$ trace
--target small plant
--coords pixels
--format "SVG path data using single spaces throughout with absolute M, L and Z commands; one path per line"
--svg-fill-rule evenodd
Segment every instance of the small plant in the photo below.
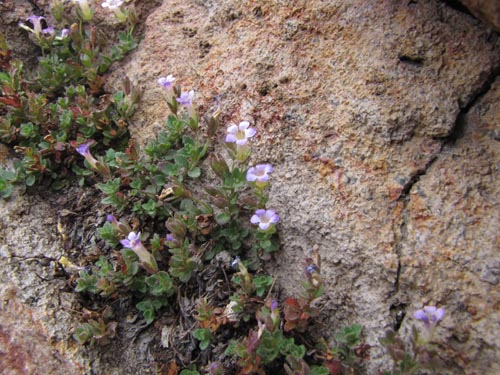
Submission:
M 323 295 L 323 284 L 320 273 L 321 260 L 319 253 L 319 249 L 316 245 L 310 252 L 310 256 L 306 257 L 304 268 L 306 279 L 303 285 L 303 291 L 298 298 L 291 297 L 285 300 L 285 306 L 284 310 L 285 318 L 285 331 L 296 330 L 303 333 L 306 329 L 310 318 L 316 316 L 320 312 L 313 306 L 313 302 Z
M 200 341 L 199 346 L 201 350 L 205 350 L 210 344 L 212 340 L 212 336 L 209 328 L 201 328 L 196 330 L 193 333 L 193 337 Z
M 10 52 L 2 37 L 0 44 L 0 55 L 4 56 L 0 68 L 0 140 L 14 148 L 23 160 L 14 164 L 15 171 L 6 176 L 7 172 L 3 171 L 0 179 L 4 182 L 0 187 L 3 198 L 9 198 L 12 182 L 23 182 L 27 187 L 49 179 L 53 187 L 59 189 L 67 185 L 67 179 L 72 173 L 84 177 L 89 176 L 78 165 L 75 150 L 86 157 L 86 162 L 95 170 L 109 176 L 106 166 L 92 157 L 89 150 L 91 143 L 96 143 L 96 149 L 126 141 L 128 135 L 126 124 L 134 112 L 141 93 L 132 87 L 129 81 L 124 81 L 124 90 L 111 96 L 103 93 L 104 75 L 113 62 L 123 59 L 126 54 L 137 46 L 130 28 L 125 35 L 121 34 L 118 42 L 108 52 L 100 47 L 106 44 L 97 39 L 96 27 L 89 24 L 94 14 L 87 1 L 79 1 L 76 19 L 64 13 L 62 3 L 55 1 L 53 7 L 53 12 L 58 24 L 49 26 L 45 17 L 32 15 L 19 25 L 29 33 L 32 41 L 39 46 L 42 52 L 37 69 L 33 74 L 26 72 L 21 62 L 12 60 Z M 69 23 L 71 28 L 62 28 Z
M 380 341 L 394 361 L 394 365 L 392 371 L 383 373 L 386 375 L 409 375 L 417 373 L 421 369 L 430 369 L 439 366 L 440 362 L 437 354 L 437 350 L 433 343 L 433 337 L 436 326 L 443 318 L 445 314 L 445 309 L 433 306 L 426 306 L 422 309 L 414 312 L 414 318 L 424 323 L 424 330 L 418 330 L 414 324 L 411 328 L 410 345 L 409 350 L 403 341 L 395 331 L 388 331 L 385 336 Z

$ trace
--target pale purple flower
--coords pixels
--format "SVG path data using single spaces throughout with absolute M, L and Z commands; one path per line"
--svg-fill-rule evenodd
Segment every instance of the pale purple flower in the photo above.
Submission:
M 108 214 L 106 218 L 107 222 L 113 223 L 117 223 L 117 221 L 115 217 L 113 216 L 115 215 L 109 214 Z
M 76 150 L 80 155 L 84 156 L 86 160 L 92 168 L 103 175 L 107 177 L 110 177 L 110 172 L 111 174 L 109 167 L 101 162 L 94 158 L 90 152 L 90 148 L 91 142 L 90 142 L 79 145 L 76 149 Z
M 76 151 L 81 155 L 85 157 L 85 158 L 93 168 L 97 168 L 97 160 L 91 155 L 90 150 L 90 143 L 86 143 L 79 145 L 76 149 Z
M 277 301 L 273 299 L 271 302 L 271 311 L 274 312 L 278 307 L 278 303 Z
M 141 242 L 140 237 L 140 232 L 136 233 L 131 231 L 126 238 L 119 241 L 125 247 L 130 249 L 135 252 L 138 257 L 141 264 L 147 271 L 153 274 L 158 272 L 158 267 L 155 259 L 151 253 L 147 250 Z
M 190 90 L 189 92 L 182 92 L 180 97 L 176 99 L 178 103 L 186 107 L 190 108 L 192 105 L 192 104 L 194 97 L 194 90 Z
M 250 220 L 252 224 L 258 224 L 259 228 L 262 230 L 266 230 L 271 227 L 271 225 L 275 224 L 279 221 L 279 217 L 275 212 L 274 210 L 270 210 L 260 209 L 255 212 L 255 213 L 251 218 Z
M 437 323 L 443 319 L 445 312 L 444 308 L 438 308 L 434 306 L 426 306 L 422 308 L 424 309 L 419 310 L 414 313 L 414 317 L 419 320 L 423 322 L 427 327 L 434 327 Z
M 27 18 L 27 20 L 31 22 L 33 26 L 33 32 L 37 35 L 38 35 L 43 31 L 42 24 L 42 20 L 45 20 L 45 18 L 46 17 L 33 15 Z
M 128 235 L 127 239 L 120 240 L 120 243 L 125 247 L 135 250 L 140 247 L 142 246 L 142 244 L 140 240 L 140 232 L 136 233 L 132 231 Z
M 250 125 L 248 121 L 242 121 L 239 125 L 231 124 L 227 129 L 226 142 L 235 143 L 240 146 L 246 145 L 248 139 L 254 136 L 256 133 L 255 129 L 248 126 Z
M 176 98 L 177 102 L 182 105 L 185 106 L 189 114 L 190 118 L 194 121 L 193 126 L 197 127 L 198 123 L 198 119 L 197 114 L 193 105 L 193 101 L 195 93 L 193 89 L 188 92 L 182 92 L 181 96 L 178 98 Z
M 174 241 L 175 239 L 175 237 L 171 234 L 167 234 L 166 236 L 166 240 L 169 241 Z
M 104 8 L 107 8 L 111 10 L 117 9 L 121 6 L 123 5 L 123 0 L 106 0 L 100 5 Z
M 47 27 L 42 30 L 42 34 L 47 34 L 51 36 L 54 36 L 55 34 L 55 29 L 52 27 Z
M 247 181 L 253 182 L 257 181 L 258 182 L 267 182 L 269 178 L 269 173 L 273 172 L 273 167 L 269 164 L 260 164 L 250 168 L 247 172 L 246 177 Z
M 160 77 L 158 80 L 158 84 L 160 85 L 167 90 L 172 89 L 173 87 L 174 81 L 176 80 L 174 76 L 170 74 L 171 75 L 169 75 L 165 77 Z
M 66 28 L 65 28 L 61 30 L 61 38 L 65 38 L 69 36 L 70 34 L 70 29 Z

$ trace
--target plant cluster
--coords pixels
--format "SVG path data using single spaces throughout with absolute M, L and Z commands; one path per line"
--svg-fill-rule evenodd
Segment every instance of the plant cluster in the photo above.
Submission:
M 317 303 L 324 291 L 319 248 L 314 246 L 305 257 L 302 292 L 279 303 L 274 288 L 275 279 L 263 271 L 265 262 L 271 259 L 279 249 L 277 229 L 280 217 L 267 203 L 273 166 L 267 163 L 249 165 L 256 129 L 247 121 L 227 125 L 222 143 L 220 139 L 220 108 L 210 115 L 200 116 L 196 110 L 194 90 L 183 91 L 172 74 L 158 79 L 169 110 L 163 129 L 141 151 L 128 136 L 127 125 L 142 94 L 126 80 L 123 90 L 110 95 L 103 91 L 104 75 L 111 65 L 137 46 L 132 31 L 137 18 L 132 4 L 121 0 L 106 0 L 100 5 L 113 12 L 124 29 L 115 45 L 106 47 L 92 21 L 95 13 L 86 0 L 74 0 L 73 13 L 65 11 L 63 2 L 55 0 L 53 6 L 54 26 L 49 25 L 46 17 L 32 16 L 20 25 L 39 47 L 42 55 L 35 73 L 24 72 L 22 63 L 14 60 L 4 40 L 0 38 L 0 139 L 20 155 L 12 170 L 0 170 L 0 193 L 4 199 L 10 197 L 13 182 L 21 182 L 28 186 L 47 181 L 55 188 L 63 187 L 76 177 L 80 185 L 93 183 L 102 194 L 101 204 L 110 212 L 98 231 L 98 242 L 93 245 L 93 262 L 81 265 L 73 288 L 87 298 L 104 306 L 99 312 L 86 309 L 81 313 L 82 324 L 75 329 L 74 337 L 80 344 L 105 345 L 116 335 L 118 323 L 109 303 L 125 297 L 132 300 L 147 326 L 163 314 L 173 314 L 190 325 L 190 339 L 197 343 L 197 357 L 190 365 L 174 360 L 159 369 L 158 373 L 189 375 L 235 373 L 241 375 L 277 372 L 292 375 L 335 375 L 360 373 L 371 348 L 362 341 L 362 327 L 357 324 L 338 330 L 329 344 L 322 334 L 312 333 L 311 326 L 321 313 Z M 431 366 L 436 352 L 430 343 L 435 326 L 443 318 L 444 310 L 428 306 L 414 314 L 425 326 L 422 336 L 414 327 L 410 351 L 395 333 L 388 333 L 381 342 L 395 361 L 393 375 L 413 374 L 417 369 Z M 191 314 L 186 314 L 182 302 L 188 295 L 195 301 Z
M 82 176 L 88 175 L 87 171 L 78 166 L 75 147 L 92 139 L 96 148 L 126 143 L 128 135 L 127 121 L 133 114 L 140 95 L 139 91 L 131 87 L 130 82 L 124 82 L 124 89 L 111 95 L 103 92 L 104 76 L 113 62 L 121 60 L 126 54 L 137 46 L 133 33 L 133 11 L 128 12 L 126 29 L 118 34 L 118 41 L 109 46 L 100 29 L 90 23 L 93 14 L 87 12 L 88 6 L 85 0 L 77 2 L 79 6 L 73 13 L 66 10 L 62 1 L 54 1 L 52 5 L 53 18 L 33 15 L 20 24 L 40 50 L 41 54 L 34 72 L 27 72 L 23 63 L 12 58 L 11 52 L 4 38 L 0 35 L 0 141 L 11 146 L 20 157 L 14 164 L 14 170 L 0 170 L 0 194 L 4 199 L 11 195 L 13 182 L 22 182 L 28 187 L 46 180 L 55 188 L 61 188 L 67 185 L 67 178 L 74 174 Z

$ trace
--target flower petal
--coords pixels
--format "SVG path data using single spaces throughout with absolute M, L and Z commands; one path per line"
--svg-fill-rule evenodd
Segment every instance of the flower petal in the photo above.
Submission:
M 131 244 L 129 240 L 125 239 L 121 239 L 123 240 L 120 240 L 120 242 L 123 246 L 127 248 L 131 248 Z
M 262 221 L 259 225 L 259 228 L 263 230 L 267 230 L 269 228 L 270 224 L 271 223 L 266 222 L 262 223 Z
M 239 130 L 237 125 L 234 124 L 230 125 L 227 129 L 227 133 L 234 134 L 236 134 L 238 131 Z
M 246 130 L 249 126 L 250 125 L 248 121 L 244 121 L 240 122 L 239 126 L 239 130 Z
M 427 315 L 424 311 L 425 310 L 419 310 L 414 313 L 414 317 L 419 320 L 425 322 L 423 323 L 428 323 L 429 321 L 429 319 Z
M 438 308 L 435 313 L 436 321 L 438 321 L 442 320 L 445 314 L 445 310 L 442 308 Z
M 256 130 L 253 128 L 249 128 L 245 130 L 245 138 L 250 138 L 254 136 L 256 134 Z

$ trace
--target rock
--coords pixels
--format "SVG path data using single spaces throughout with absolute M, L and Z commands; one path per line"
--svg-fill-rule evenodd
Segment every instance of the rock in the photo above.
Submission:
M 462 137 L 446 146 L 432 165 L 411 189 L 405 219 L 406 232 L 405 241 L 401 249 L 401 263 L 400 290 L 404 300 L 445 306 L 447 311 L 446 329 L 439 332 L 448 347 L 449 353 L 466 373 L 473 373 L 484 367 L 483 372 L 490 374 L 500 373 L 499 355 L 500 343 L 498 336 L 490 333 L 499 317 L 500 288 L 498 284 L 500 236 L 498 230 L 500 215 L 500 187 L 494 182 L 499 180 L 500 147 L 495 135 L 500 127 L 500 79 L 497 78 L 488 92 L 471 108 L 466 117 Z M 456 338 L 468 336 L 464 341 Z
M 460 2 L 468 8 L 473 15 L 492 26 L 496 31 L 500 31 L 500 3 L 495 0 L 460 0 Z

